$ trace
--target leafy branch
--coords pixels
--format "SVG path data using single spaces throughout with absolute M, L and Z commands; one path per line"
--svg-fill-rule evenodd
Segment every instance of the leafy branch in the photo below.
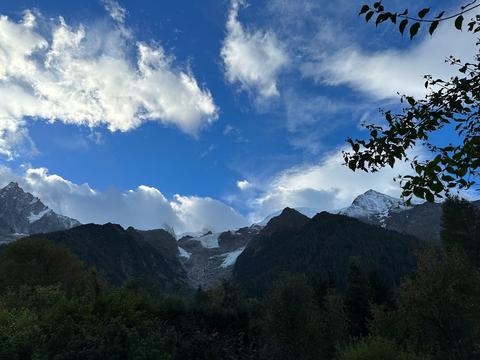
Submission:
M 448 20 L 455 19 L 454 24 L 455 28 L 459 30 L 463 30 L 464 20 L 464 14 L 468 13 L 475 9 L 480 7 L 480 0 L 472 0 L 471 2 L 460 7 L 459 11 L 450 15 L 446 15 L 444 11 L 440 12 L 436 17 L 430 18 L 425 17 L 430 13 L 431 8 L 425 8 L 419 11 L 416 17 L 409 15 L 409 10 L 405 9 L 402 13 L 386 11 L 381 1 L 374 2 L 373 6 L 366 5 L 362 5 L 359 15 L 364 15 L 368 23 L 376 13 L 376 18 L 375 22 L 376 26 L 388 20 L 392 23 L 398 26 L 399 32 L 403 35 L 408 26 L 409 30 L 410 39 L 413 39 L 418 33 L 423 23 L 429 24 L 429 32 L 432 36 L 440 23 Z M 476 33 L 480 31 L 480 16 L 476 15 L 467 25 L 467 30 Z
M 400 113 L 394 114 L 390 111 L 382 111 L 388 126 L 366 125 L 366 129 L 370 132 L 370 138 L 366 140 L 347 139 L 353 151 L 344 153 L 345 163 L 354 171 L 358 169 L 368 172 L 375 172 L 386 166 L 393 167 L 397 161 L 408 161 L 415 174 L 400 177 L 404 198 L 409 202 L 413 196 L 432 201 L 455 189 L 470 189 L 480 178 L 480 115 L 478 111 L 480 107 L 480 55 L 477 55 L 475 64 L 463 63 L 451 56 L 450 61 L 451 65 L 459 66 L 459 71 L 465 77 L 454 77 L 447 81 L 426 76 L 425 86 L 431 90 L 425 99 L 418 100 L 410 96 L 402 96 L 401 101 L 407 105 Z M 451 127 L 461 141 L 457 144 L 434 145 L 430 139 L 432 135 L 447 126 Z M 434 154 L 433 159 L 424 161 L 417 158 L 408 158 L 409 151 L 419 144 L 421 144 Z

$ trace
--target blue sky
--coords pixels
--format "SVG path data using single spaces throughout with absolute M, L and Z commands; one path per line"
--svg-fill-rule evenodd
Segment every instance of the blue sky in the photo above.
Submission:
M 449 76 L 452 71 L 442 60 L 451 53 L 465 58 L 474 55 L 473 39 L 446 26 L 431 39 L 423 33 L 414 43 L 402 37 L 390 26 L 375 27 L 357 16 L 362 1 L 281 0 L 259 1 L 139 1 L 87 0 L 79 2 L 21 0 L 0 4 L 0 51 L 0 105 L 0 179 L 4 183 L 14 178 L 56 210 L 84 221 L 111 221 L 147 228 L 171 224 L 179 231 L 241 226 L 286 206 L 302 206 L 328 210 L 345 206 L 360 192 L 372 188 L 395 196 L 400 193 L 392 178 L 408 168 L 403 166 L 371 176 L 349 174 L 341 165 L 340 153 L 346 138 L 364 136 L 359 126 L 361 121 L 379 122 L 378 107 L 398 108 L 397 91 L 422 96 L 422 74 L 429 72 L 439 76 Z M 386 1 L 386 6 L 421 8 L 424 2 Z M 435 2 L 435 7 L 449 9 L 456 1 Z

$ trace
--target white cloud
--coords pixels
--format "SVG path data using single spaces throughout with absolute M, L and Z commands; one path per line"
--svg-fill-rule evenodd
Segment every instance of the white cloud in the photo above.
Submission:
M 424 85 L 424 74 L 447 79 L 458 72 L 456 68 L 444 62 L 451 55 L 466 61 L 471 61 L 476 53 L 475 44 L 476 39 L 471 33 L 457 31 L 450 23 L 440 27 L 431 39 L 428 35 L 423 39 L 415 39 L 407 49 L 390 49 L 373 52 L 368 52 L 358 46 L 354 45 L 331 54 L 325 49 L 320 49 L 318 54 L 319 60 L 308 60 L 302 66 L 303 76 L 315 78 L 319 83 L 330 85 L 348 85 L 355 89 L 368 94 L 378 99 L 385 99 L 397 97 L 397 93 L 423 97 L 426 93 Z
M 252 184 L 247 180 L 240 180 L 236 182 L 238 188 L 243 191 L 247 190 L 252 187 Z
M 133 190 L 122 192 L 114 189 L 110 189 L 103 192 L 93 189 L 87 184 L 76 184 L 57 175 L 48 173 L 46 168 L 26 168 L 24 172 L 17 174 L 7 167 L 0 166 L 0 186 L 4 186 L 10 181 L 17 181 L 24 189 L 39 197 L 47 205 L 57 212 L 77 219 L 83 223 L 104 223 L 109 222 L 118 223 L 126 227 L 131 226 L 141 229 L 163 228 L 166 224 L 173 227 L 177 233 L 201 231 L 207 229 L 217 231 L 232 229 L 247 225 L 247 220 L 233 209 L 222 202 L 214 199 L 191 196 L 176 195 L 172 200 L 167 199 L 157 188 L 142 185 Z
M 254 221 L 261 220 L 268 215 L 285 207 L 304 207 L 327 211 L 340 209 L 349 205 L 355 197 L 364 192 L 371 189 L 396 197 L 400 196 L 401 190 L 398 182 L 392 180 L 400 174 L 404 175 L 411 172 L 410 166 L 405 163 L 399 163 L 394 169 L 385 168 L 376 173 L 354 172 L 343 165 L 342 150 L 331 153 L 318 164 L 295 167 L 282 172 L 264 186 L 261 193 L 248 202 L 253 211 L 250 218 Z M 424 156 L 422 152 L 418 151 L 418 156 Z
M 114 0 L 102 0 L 102 4 L 104 5 L 106 11 L 108 12 L 112 19 L 118 22 L 123 24 L 125 22 L 125 18 L 127 13 L 126 9 L 120 6 L 118 2 Z
M 232 4 L 226 27 L 227 33 L 221 52 L 221 56 L 224 63 L 227 80 L 231 83 L 239 83 L 244 90 L 250 91 L 254 90 L 263 98 L 268 98 L 279 94 L 277 86 L 277 77 L 280 72 L 288 63 L 288 57 L 283 46 L 277 39 L 275 35 L 272 31 L 249 31 L 244 28 L 238 19 L 239 8 L 245 4 L 243 0 L 232 0 Z
M 204 125 L 216 120 L 217 110 L 210 92 L 199 85 L 192 74 L 175 66 L 173 57 L 166 54 L 161 46 L 127 40 L 125 32 L 120 29 L 88 29 L 81 25 L 75 29 L 69 27 L 61 17 L 54 23 L 44 21 L 40 17 L 27 10 L 22 21 L 16 23 L 5 16 L 0 16 L 0 127 L 0 152 L 10 157 L 14 154 L 5 138 L 11 133 L 15 133 L 27 125 L 27 119 L 42 119 L 52 122 L 57 120 L 67 123 L 92 127 L 105 125 L 112 131 L 126 131 L 136 128 L 146 121 L 156 121 L 176 126 L 185 132 L 195 134 Z M 128 54 L 133 50 L 137 59 L 132 62 Z M 49 28 L 46 34 L 39 29 Z M 37 21 L 43 21 L 42 26 L 37 26 Z M 130 42 L 134 43 L 134 48 L 129 47 Z

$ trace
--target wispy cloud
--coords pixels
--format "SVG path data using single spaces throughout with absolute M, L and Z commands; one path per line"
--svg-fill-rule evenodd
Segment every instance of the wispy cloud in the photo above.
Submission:
M 124 24 L 127 13 L 126 9 L 121 6 L 120 5 L 117 1 L 113 0 L 102 0 L 102 4 L 104 5 L 105 9 L 109 14 L 113 20 L 119 23 L 120 23 Z
M 388 49 L 371 52 L 363 49 L 358 45 L 354 45 L 334 53 L 318 61 L 307 61 L 301 67 L 303 76 L 314 78 L 318 83 L 332 86 L 345 85 L 378 99 L 385 99 L 398 97 L 398 93 L 422 97 L 427 93 L 424 84 L 424 75 L 432 75 L 436 78 L 448 78 L 456 72 L 455 68 L 444 62 L 451 55 L 466 61 L 472 60 L 476 52 L 474 45 L 476 40 L 470 33 L 463 33 L 456 30 L 449 23 L 439 28 L 432 38 L 427 37 L 405 49 Z M 444 45 L 448 43 L 448 48 Z
M 244 90 L 257 93 L 261 98 L 270 98 L 279 94 L 279 90 L 277 84 L 277 78 L 282 69 L 287 65 L 289 61 L 287 53 L 283 46 L 271 30 L 266 31 L 258 30 L 249 31 L 242 25 L 238 19 L 239 8 L 245 6 L 245 2 L 241 0 L 232 0 L 231 8 L 226 26 L 227 30 L 227 34 L 221 50 L 221 56 L 224 62 L 226 78 L 231 83 L 238 83 Z

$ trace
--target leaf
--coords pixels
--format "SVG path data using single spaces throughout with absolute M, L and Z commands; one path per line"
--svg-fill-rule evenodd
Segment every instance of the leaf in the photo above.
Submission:
M 416 186 L 413 190 L 414 195 L 419 198 L 424 198 L 424 190 L 421 188 L 417 188 Z
M 440 12 L 435 18 L 438 19 L 442 18 L 445 12 L 446 11 L 444 11 Z
M 420 27 L 420 23 L 419 22 L 415 22 L 410 28 L 410 39 L 413 39 L 416 35 L 417 34 Z
M 432 35 L 433 35 L 433 34 L 438 26 L 439 25 L 439 21 L 437 20 L 438 21 L 433 21 L 430 26 L 429 29 L 429 34 Z
M 368 5 L 363 5 L 359 13 L 359 15 L 361 15 L 367 12 L 370 8 Z
M 376 26 L 377 26 L 382 22 L 383 22 L 388 19 L 388 15 L 384 14 L 383 12 L 382 14 L 378 15 L 376 22 Z
M 370 20 L 374 13 L 373 11 L 369 11 L 366 15 L 365 18 L 366 22 L 368 22 Z
M 357 170 L 356 169 L 356 164 L 355 160 L 350 160 L 348 164 L 349 168 L 353 171 Z
M 399 26 L 399 30 L 402 35 L 403 35 L 405 29 L 408 24 L 408 20 L 406 19 L 405 19 L 401 21 Z
M 425 17 L 430 10 L 430 8 L 425 8 L 421 10 L 418 14 L 418 15 L 422 20 Z
M 464 17 L 461 15 L 457 17 L 455 21 L 455 26 L 458 30 L 462 30 L 463 20 L 464 22 Z
M 373 6 L 375 7 L 373 8 L 377 8 L 381 5 L 381 1 L 377 1 L 379 2 L 375 2 Z
M 431 192 L 427 190 L 426 192 L 425 190 L 425 198 L 428 202 L 433 203 L 434 201 L 434 196 Z

